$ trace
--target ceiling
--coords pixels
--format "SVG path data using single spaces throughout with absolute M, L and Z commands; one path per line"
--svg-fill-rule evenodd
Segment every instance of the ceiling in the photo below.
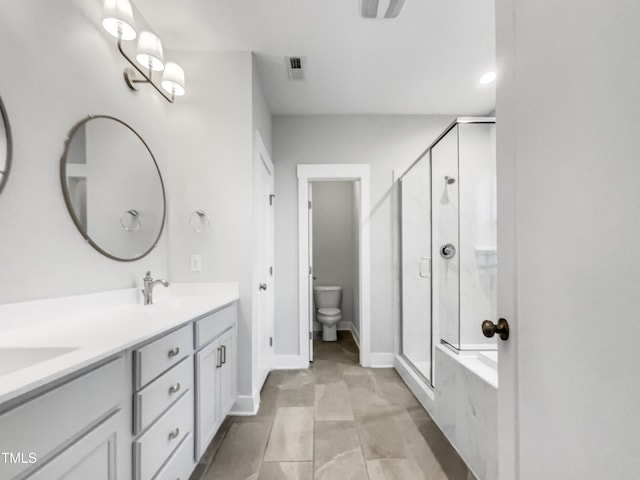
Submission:
M 495 68 L 495 35 L 494 0 L 407 0 L 398 18 L 383 20 L 361 18 L 358 0 L 135 0 L 135 5 L 161 38 L 168 51 L 254 51 L 257 55 L 258 70 L 272 114 L 425 114 L 484 115 L 495 109 L 495 85 L 479 85 L 480 75 Z M 288 80 L 284 55 L 303 56 L 304 81 Z

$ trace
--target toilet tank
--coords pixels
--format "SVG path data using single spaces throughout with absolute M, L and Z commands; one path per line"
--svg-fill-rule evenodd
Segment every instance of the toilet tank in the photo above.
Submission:
M 314 286 L 314 300 L 316 308 L 340 308 L 341 304 L 342 290 L 342 286 Z

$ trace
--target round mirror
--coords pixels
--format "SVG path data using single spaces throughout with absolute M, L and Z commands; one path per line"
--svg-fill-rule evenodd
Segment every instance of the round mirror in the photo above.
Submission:
M 1 193 L 7 181 L 11 165 L 12 148 L 11 139 L 11 134 L 7 114 L 1 99 L 0 100 L 0 191 Z
M 76 226 L 91 245 L 107 257 L 121 261 L 132 261 L 142 258 L 152 250 L 160 238 L 164 224 L 166 212 L 165 190 L 160 172 L 152 152 L 137 132 L 119 119 L 107 116 L 93 116 L 84 120 L 74 127 L 69 136 L 61 163 L 61 181 L 66 204 Z

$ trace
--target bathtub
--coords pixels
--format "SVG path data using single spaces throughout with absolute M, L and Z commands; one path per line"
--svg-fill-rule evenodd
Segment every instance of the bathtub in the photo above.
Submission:
M 478 480 L 495 480 L 498 476 L 497 401 L 498 376 L 497 365 L 497 351 L 476 351 L 459 353 L 445 345 L 438 345 L 435 350 L 434 387 L 427 385 L 417 377 L 404 359 L 397 357 L 395 363 L 396 369 L 460 455 Z

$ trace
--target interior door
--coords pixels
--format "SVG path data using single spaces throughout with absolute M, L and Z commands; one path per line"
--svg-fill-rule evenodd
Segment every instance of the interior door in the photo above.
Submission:
M 313 347 L 313 329 L 314 311 L 313 278 L 313 216 L 312 193 L 312 183 L 309 181 L 308 188 L 309 209 L 308 222 L 308 236 L 309 240 L 308 257 L 309 272 L 308 279 L 309 316 L 308 329 L 309 327 L 309 361 L 312 362 L 314 358 Z
M 640 203 L 639 120 L 640 102 L 637 22 L 621 20 L 640 17 L 640 2 L 626 1 L 613 10 L 607 2 L 567 0 L 549 16 L 558 1 L 498 0 L 497 8 L 499 84 L 497 89 L 498 203 L 498 313 L 510 322 L 510 339 L 499 342 L 499 394 L 500 480 L 613 479 L 640 479 L 640 356 L 637 349 L 640 336 Z M 553 72 L 553 82 L 540 82 L 540 72 Z
M 254 167 L 254 206 L 256 225 L 254 278 L 256 283 L 257 295 L 255 304 L 257 319 L 257 341 L 259 378 L 261 387 L 273 365 L 274 347 L 273 343 L 274 327 L 274 233 L 273 220 L 275 199 L 273 192 L 273 166 L 268 153 L 262 142 L 258 141 L 256 147 Z

